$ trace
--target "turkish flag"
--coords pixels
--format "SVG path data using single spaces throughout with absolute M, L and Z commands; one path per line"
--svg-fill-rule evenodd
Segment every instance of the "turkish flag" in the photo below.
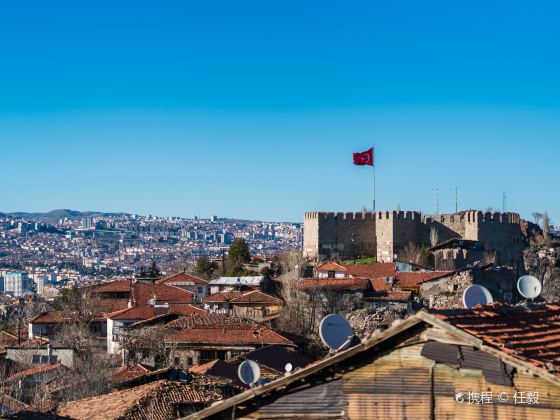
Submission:
M 373 147 L 368 150 L 363 152 L 361 152 L 353 153 L 353 163 L 356 165 L 364 166 L 362 165 L 374 166 Z

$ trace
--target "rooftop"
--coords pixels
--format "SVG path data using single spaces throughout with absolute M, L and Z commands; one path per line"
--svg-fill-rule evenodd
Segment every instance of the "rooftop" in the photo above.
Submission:
M 160 420 L 166 420 L 175 416 L 175 405 L 182 403 L 209 403 L 219 398 L 216 394 L 205 391 L 193 389 L 190 385 L 164 380 L 160 380 L 128 389 L 117 391 L 104 395 L 70 402 L 58 409 L 59 415 L 81 420 Z
M 178 273 L 174 274 L 156 281 L 157 284 L 164 284 L 177 286 L 178 285 L 208 285 L 208 280 L 203 279 L 194 275 L 183 272 Z

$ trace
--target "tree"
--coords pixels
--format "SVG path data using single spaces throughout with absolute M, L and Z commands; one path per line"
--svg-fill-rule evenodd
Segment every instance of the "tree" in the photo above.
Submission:
M 532 216 L 534 219 L 536 224 L 539 224 L 541 219 L 543 218 L 543 214 L 539 212 L 534 212 L 533 211 Z
M 432 247 L 436 247 L 434 246 L 438 245 L 439 237 L 438 231 L 435 226 L 432 226 L 430 230 L 430 243 Z
M 144 267 L 142 266 L 136 276 L 138 278 L 147 278 L 148 276 L 148 275 Z
M 216 262 L 210 261 L 207 256 L 203 255 L 204 256 L 199 257 L 197 261 L 195 266 L 194 273 L 199 276 L 208 279 L 210 279 L 214 273 L 218 268 L 218 264 Z
M 246 272 L 243 268 L 243 264 L 251 261 L 251 257 L 248 245 L 244 239 L 240 238 L 236 238 L 232 243 L 229 248 L 227 259 L 225 263 L 225 274 L 229 276 L 235 276 L 242 275 Z
M 546 246 L 550 244 L 550 222 L 549 217 L 547 211 L 545 211 L 543 215 L 543 235 Z
M 147 273 L 147 277 L 151 279 L 156 279 L 161 278 L 161 272 L 158 267 L 155 261 L 152 261 Z

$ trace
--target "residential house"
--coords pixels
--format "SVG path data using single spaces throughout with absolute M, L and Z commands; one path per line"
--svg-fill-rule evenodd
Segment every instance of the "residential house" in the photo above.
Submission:
M 555 305 L 518 306 L 495 304 L 477 308 L 431 312 L 422 311 L 349 349 L 341 351 L 298 371 L 230 398 L 189 416 L 184 419 L 276 418 L 389 419 L 415 418 L 422 419 L 560 419 L 560 307 Z
M 238 291 L 220 292 L 207 296 L 203 300 L 204 307 L 208 312 L 222 313 L 238 317 L 251 319 L 256 321 L 260 321 L 268 317 L 279 313 L 283 304 L 282 300 L 258 290 L 250 291 Z
M 222 277 L 212 280 L 208 283 L 210 288 L 210 293 L 213 294 L 220 292 L 227 291 L 256 290 L 261 290 L 266 291 L 266 278 L 263 276 L 246 276 L 242 277 Z
M 155 281 L 158 284 L 164 284 L 190 291 L 196 294 L 195 299 L 197 303 L 201 302 L 203 298 L 209 294 L 209 281 L 185 272 L 180 272 Z
M 251 320 L 232 317 L 221 314 L 208 314 L 204 316 L 186 316 L 170 322 L 165 327 L 168 332 L 164 339 L 175 366 L 189 367 L 211 361 L 216 359 L 229 360 L 240 355 L 264 346 L 274 344 L 293 349 L 306 347 L 304 338 L 262 326 Z

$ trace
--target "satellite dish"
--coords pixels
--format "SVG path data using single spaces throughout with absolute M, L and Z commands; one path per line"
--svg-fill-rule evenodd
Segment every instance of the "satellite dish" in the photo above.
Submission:
M 342 316 L 338 314 L 330 314 L 323 318 L 320 323 L 319 330 L 320 337 L 323 343 L 332 350 L 338 350 L 345 344 L 346 344 L 353 335 L 353 332 L 351 327 L 347 320 Z
M 285 372 L 290 373 L 292 371 L 293 367 L 291 363 L 287 363 L 285 366 Z
M 251 385 L 257 382 L 260 378 L 260 368 L 257 363 L 251 360 L 245 360 L 239 365 L 238 370 L 238 376 L 241 381 L 242 382 L 247 385 Z
M 493 303 L 493 299 L 491 294 L 487 288 L 480 285 L 474 284 L 465 289 L 463 293 L 463 304 L 465 308 L 469 309 L 474 307 L 478 305 L 485 305 Z
M 524 297 L 528 299 L 533 299 L 538 296 L 539 296 L 542 290 L 542 286 L 540 281 L 536 277 L 528 275 L 523 275 L 525 276 L 520 277 L 517 283 L 517 288 L 520 294 Z

